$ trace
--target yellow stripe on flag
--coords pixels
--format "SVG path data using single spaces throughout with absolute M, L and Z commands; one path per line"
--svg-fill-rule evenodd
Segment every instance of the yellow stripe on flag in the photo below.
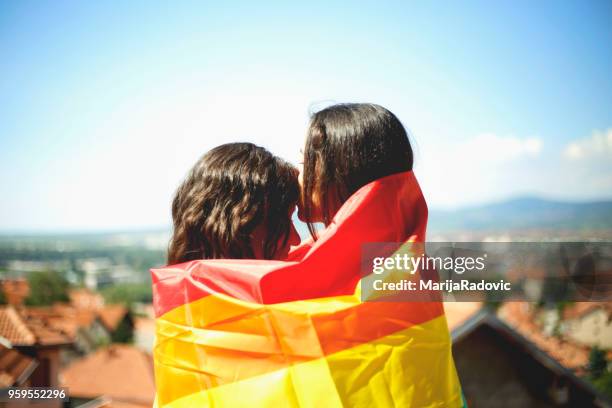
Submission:
M 161 401 L 166 403 L 201 390 L 212 388 L 271 372 L 316 359 L 395 333 L 438 317 L 442 312 L 440 304 L 411 303 L 361 302 L 356 295 L 308 300 L 270 305 L 257 304 L 241 301 L 222 295 L 205 297 L 172 310 L 157 319 L 157 333 L 154 351 L 156 378 L 157 384 L 180 384 L 159 389 Z M 448 331 L 443 332 L 448 340 Z
M 230 407 L 247 405 L 251 407 L 384 407 L 397 406 L 430 407 L 462 407 L 460 387 L 457 381 L 448 382 L 448 378 L 456 378 L 452 358 L 445 317 L 441 316 L 427 322 L 361 345 L 310 361 L 295 364 L 275 371 L 208 389 L 202 384 L 190 394 L 164 405 L 172 408 L 195 407 Z M 162 394 L 164 390 L 159 390 L 158 398 L 162 403 L 168 396 Z M 183 387 L 185 383 L 175 382 Z

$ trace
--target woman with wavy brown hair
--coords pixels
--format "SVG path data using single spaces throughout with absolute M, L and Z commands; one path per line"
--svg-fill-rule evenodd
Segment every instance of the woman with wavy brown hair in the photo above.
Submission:
M 288 254 L 289 246 L 299 244 L 299 237 L 291 220 L 291 216 L 299 197 L 297 169 L 287 162 L 275 156 L 265 149 L 250 143 L 229 143 L 214 148 L 205 154 L 194 166 L 177 191 L 172 204 L 172 213 L 174 228 L 168 252 L 168 265 L 199 259 L 218 259 L 223 258 L 246 259 L 282 259 Z

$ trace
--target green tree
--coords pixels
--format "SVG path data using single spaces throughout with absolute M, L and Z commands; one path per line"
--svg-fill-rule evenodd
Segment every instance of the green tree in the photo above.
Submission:
M 612 398 L 612 372 L 607 371 L 598 378 L 593 381 L 594 386 L 600 391 L 606 395 L 610 398 Z
M 26 301 L 26 305 L 38 306 L 51 305 L 55 302 L 59 302 L 68 301 L 68 291 L 70 286 L 68 281 L 59 273 L 52 271 L 43 271 L 39 272 L 33 272 L 29 274 L 28 278 L 30 289 L 30 294 Z
M 2 305 L 6 304 L 6 298 L 3 290 L 0 290 L 0 305 Z M 4 270 L 0 270 L 0 279 L 2 279 L 6 277 L 6 271 Z
M 606 353 L 602 350 L 597 347 L 593 347 L 590 353 L 589 357 L 589 361 L 587 369 L 591 378 L 595 380 L 599 378 L 605 373 L 607 368 L 607 364 Z
M 132 313 L 130 309 L 124 318 L 119 324 L 116 329 L 111 335 L 111 341 L 115 343 L 132 343 L 134 336 L 134 330 L 133 317 Z
M 4 305 L 8 302 L 6 302 L 6 298 L 3 290 L 0 290 L 0 305 Z
M 152 289 L 150 283 L 134 283 L 132 284 L 120 284 L 107 287 L 102 289 L 101 292 L 104 297 L 106 303 L 110 304 L 121 303 L 129 305 L 135 302 L 150 303 L 152 302 Z

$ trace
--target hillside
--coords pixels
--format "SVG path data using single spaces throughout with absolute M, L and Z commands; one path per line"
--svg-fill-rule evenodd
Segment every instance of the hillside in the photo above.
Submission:
M 585 202 L 579 203 L 554 201 L 530 197 L 524 197 L 501 202 L 449 211 L 430 209 L 429 226 L 429 231 L 486 230 L 521 230 L 525 229 L 576 230 L 597 230 L 612 229 L 612 201 Z

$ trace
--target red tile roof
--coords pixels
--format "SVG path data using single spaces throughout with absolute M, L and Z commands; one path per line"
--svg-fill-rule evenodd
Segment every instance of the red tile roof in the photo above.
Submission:
M 93 398 L 101 396 L 106 396 L 111 398 L 113 402 L 112 406 L 120 406 L 117 404 L 151 405 L 154 399 L 155 389 L 152 359 L 151 355 L 132 346 L 116 344 L 97 351 L 75 362 L 62 371 L 61 376 L 62 385 L 68 388 L 71 396 L 85 398 Z
M 34 331 L 41 326 L 46 327 L 63 334 L 71 338 L 74 338 L 78 329 L 77 323 L 73 316 L 68 315 L 61 310 L 58 310 L 54 307 L 29 307 L 22 309 L 21 314 L 26 320 L 26 322 L 35 326 Z
M 580 374 L 582 374 L 588 362 L 590 348 L 578 345 L 567 339 L 561 337 L 545 335 L 534 319 L 533 309 L 529 303 L 523 302 L 506 302 L 500 308 L 498 312 L 500 318 L 537 346 L 559 362 L 563 366 Z
M 69 344 L 74 342 L 76 334 L 78 328 L 76 322 L 56 311 L 51 307 L 29 307 L 21 309 L 21 314 L 25 322 L 37 338 L 39 344 L 46 345 L 50 345 Z
M 0 307 L 0 336 L 7 338 L 14 345 L 65 345 L 73 342 L 75 333 L 74 324 L 69 320 L 55 314 L 46 308 L 25 308 L 16 309 L 11 306 Z
M 0 307 L 0 336 L 5 338 L 14 345 L 32 345 L 36 343 L 36 338 L 33 332 L 29 328 L 14 307 L 10 306 L 3 307 Z
M 74 322 L 75 325 L 81 328 L 86 328 L 90 327 L 95 320 L 97 316 L 97 312 L 92 309 L 76 307 L 70 304 L 61 303 L 57 303 L 53 305 L 53 310 L 65 318 L 69 319 Z
M 0 336 L 7 338 L 14 345 L 60 345 L 73 343 L 77 336 L 79 328 L 89 328 L 98 317 L 102 324 L 111 332 L 115 330 L 129 311 L 124 305 L 111 305 L 96 309 L 85 307 L 80 307 L 65 303 L 57 303 L 52 306 L 36 307 L 21 306 L 16 308 L 12 306 L 0 306 Z
M 13 349 L 0 345 L 0 388 L 10 387 L 14 385 L 20 385 L 27 380 L 37 365 L 37 363 L 34 359 L 24 355 Z

